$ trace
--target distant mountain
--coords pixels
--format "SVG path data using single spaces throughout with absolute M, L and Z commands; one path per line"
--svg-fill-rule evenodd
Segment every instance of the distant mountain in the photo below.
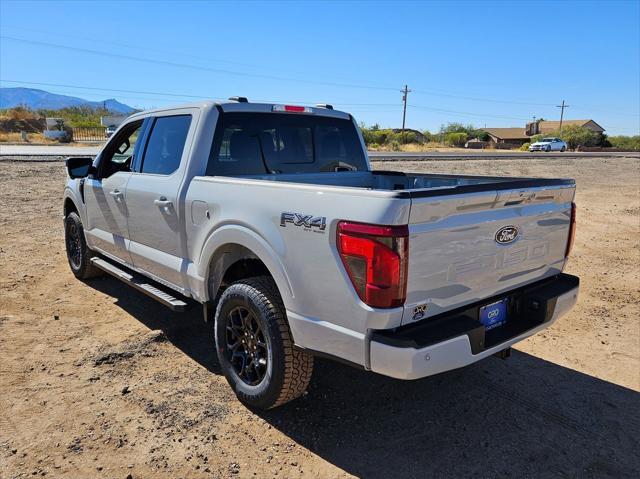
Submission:
M 19 87 L 15 88 L 0 88 L 0 108 L 12 108 L 18 106 L 24 106 L 34 109 L 50 109 L 54 110 L 68 107 L 79 106 L 88 106 L 93 108 L 106 107 L 109 111 L 125 115 L 133 113 L 135 109 L 114 99 L 109 99 L 102 101 L 91 101 L 76 97 L 51 93 L 43 90 L 28 88 Z

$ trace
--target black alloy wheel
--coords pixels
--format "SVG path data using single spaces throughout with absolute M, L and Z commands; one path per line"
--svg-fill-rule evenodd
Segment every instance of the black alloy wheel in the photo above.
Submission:
M 237 306 L 226 315 L 226 356 L 233 369 L 240 379 L 246 384 L 254 386 L 262 382 L 266 374 L 268 363 L 268 341 L 259 322 L 253 313 L 243 306 Z

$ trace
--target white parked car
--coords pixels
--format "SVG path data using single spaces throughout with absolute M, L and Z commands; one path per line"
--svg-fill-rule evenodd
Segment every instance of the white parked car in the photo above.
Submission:
M 568 147 L 566 143 L 559 138 L 550 137 L 548 138 L 544 138 L 540 141 L 534 143 L 529 146 L 529 151 L 560 151 L 564 152 Z

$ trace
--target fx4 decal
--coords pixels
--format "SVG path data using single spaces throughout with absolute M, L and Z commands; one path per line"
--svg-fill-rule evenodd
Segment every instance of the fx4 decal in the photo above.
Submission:
M 288 212 L 281 212 L 280 225 L 282 227 L 286 227 L 288 223 L 298 227 L 302 227 L 306 230 L 312 230 L 316 232 L 324 232 L 326 228 L 326 217 L 317 217 L 310 215 Z

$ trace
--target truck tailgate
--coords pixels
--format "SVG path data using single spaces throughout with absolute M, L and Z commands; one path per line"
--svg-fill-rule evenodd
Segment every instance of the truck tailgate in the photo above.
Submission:
M 499 185 L 478 185 L 465 191 L 459 188 L 452 191 L 412 191 L 409 224 L 409 260 L 407 290 L 403 325 L 488 298 L 543 278 L 559 274 L 563 269 L 570 223 L 571 206 L 576 186 L 572 181 L 538 180 L 527 185 L 503 183 Z

